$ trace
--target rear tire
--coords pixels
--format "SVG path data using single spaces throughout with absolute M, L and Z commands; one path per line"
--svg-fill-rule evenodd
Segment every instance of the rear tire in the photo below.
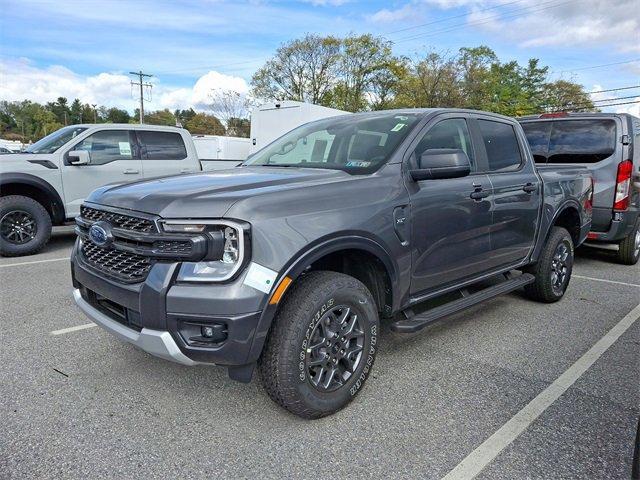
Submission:
M 544 246 L 538 262 L 526 270 L 535 276 L 535 281 L 525 287 L 525 293 L 530 299 L 546 303 L 552 303 L 560 300 L 563 296 L 569 283 L 572 271 L 574 255 L 574 248 L 572 239 L 568 231 L 561 227 L 552 227 L 551 232 Z
M 12 195 L 0 198 L 0 255 L 8 257 L 30 255 L 35 253 L 42 249 L 49 239 L 51 234 L 52 223 L 48 212 L 40 203 L 28 197 L 17 195 Z
M 377 334 L 379 323 L 377 307 L 369 290 L 357 279 L 340 273 L 325 271 L 317 271 L 305 275 L 298 280 L 286 297 L 277 314 L 259 363 L 259 372 L 266 391 L 275 402 L 292 413 L 304 418 L 319 418 L 333 413 L 345 407 L 361 389 L 372 368 L 377 351 Z
M 618 262 L 627 265 L 635 265 L 640 258 L 640 219 L 638 219 L 633 229 L 629 234 L 619 245 L 619 249 L 617 255 Z

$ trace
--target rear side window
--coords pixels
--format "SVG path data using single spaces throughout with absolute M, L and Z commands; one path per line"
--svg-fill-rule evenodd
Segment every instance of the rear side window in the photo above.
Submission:
M 513 171 L 519 169 L 522 162 L 521 154 L 516 134 L 512 125 L 499 122 L 484 120 L 478 120 L 478 122 L 483 139 L 488 159 L 489 170 L 495 172 Z
M 186 147 L 180 134 L 172 132 L 144 131 L 136 131 L 141 145 L 143 155 L 143 159 L 152 160 L 180 160 L 187 157 Z
M 610 157 L 615 152 L 616 136 L 616 126 L 614 120 L 570 120 L 553 122 L 548 151 L 548 163 L 595 163 Z
M 615 152 L 616 140 L 616 125 L 613 119 L 576 119 L 539 122 L 527 122 L 522 125 L 537 163 L 595 163 L 610 157 Z
M 526 136 L 534 158 L 536 163 L 546 163 L 550 135 L 551 133 L 552 122 L 532 122 L 528 123 L 523 123 L 522 127 Z

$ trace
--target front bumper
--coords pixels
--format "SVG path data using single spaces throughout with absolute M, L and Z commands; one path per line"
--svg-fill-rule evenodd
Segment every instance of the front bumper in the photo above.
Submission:
M 78 241 L 71 257 L 71 266 L 75 301 L 82 311 L 93 321 L 119 338 L 133 344 L 152 355 L 184 365 L 215 364 L 227 366 L 232 377 L 247 377 L 246 367 L 255 363 L 261 351 L 274 310 L 268 306 L 268 295 L 244 284 L 245 272 L 233 281 L 222 284 L 211 284 L 179 283 L 176 279 L 179 263 L 155 263 L 144 282 L 134 284 L 125 284 L 109 278 L 85 264 L 78 250 Z M 224 339 L 216 343 L 206 344 L 194 340 L 194 332 L 200 332 L 200 326 L 224 325 Z M 244 373 L 231 374 L 234 367 L 242 367 Z
M 74 299 L 79 308 L 94 322 L 119 338 L 135 345 L 145 351 L 155 356 L 185 365 L 191 366 L 197 363 L 183 354 L 169 332 L 144 328 L 139 332 L 126 327 L 115 321 L 83 299 L 79 289 L 74 289 Z

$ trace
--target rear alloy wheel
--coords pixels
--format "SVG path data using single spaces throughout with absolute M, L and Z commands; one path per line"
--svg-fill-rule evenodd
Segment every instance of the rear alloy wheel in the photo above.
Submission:
M 51 232 L 51 219 L 49 214 L 41 204 L 31 198 L 17 195 L 13 195 L 0 198 L 0 255 L 7 256 L 19 256 L 33 254 L 40 250 L 49 240 Z
M 546 303 L 556 302 L 562 298 L 568 286 L 572 271 L 574 256 L 574 248 L 572 239 L 568 231 L 561 227 L 553 227 L 537 262 L 525 271 L 535 276 L 535 281 L 525 287 L 525 293 L 529 298 Z
M 357 279 L 341 273 L 326 271 L 316 271 L 305 274 L 296 281 L 280 306 L 259 363 L 259 370 L 263 385 L 271 398 L 282 407 L 303 418 L 318 418 L 334 413 L 348 404 L 361 389 L 371 370 L 377 351 L 377 332 L 379 325 L 377 306 L 369 290 Z
M 633 229 L 627 237 L 620 243 L 617 258 L 620 263 L 628 265 L 635 265 L 640 258 L 640 218 L 636 223 Z

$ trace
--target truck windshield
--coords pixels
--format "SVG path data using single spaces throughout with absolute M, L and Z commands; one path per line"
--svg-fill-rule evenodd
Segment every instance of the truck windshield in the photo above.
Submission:
M 361 174 L 372 173 L 385 164 L 400 143 L 417 123 L 421 115 L 410 113 L 372 113 L 367 115 L 342 116 L 325 119 L 301 126 L 284 135 L 247 160 L 242 165 L 317 168 L 342 170 L 352 174 Z
M 58 130 L 46 136 L 35 143 L 29 146 L 24 150 L 26 153 L 43 154 L 49 154 L 53 153 L 69 141 L 87 129 L 86 127 L 69 126 Z

